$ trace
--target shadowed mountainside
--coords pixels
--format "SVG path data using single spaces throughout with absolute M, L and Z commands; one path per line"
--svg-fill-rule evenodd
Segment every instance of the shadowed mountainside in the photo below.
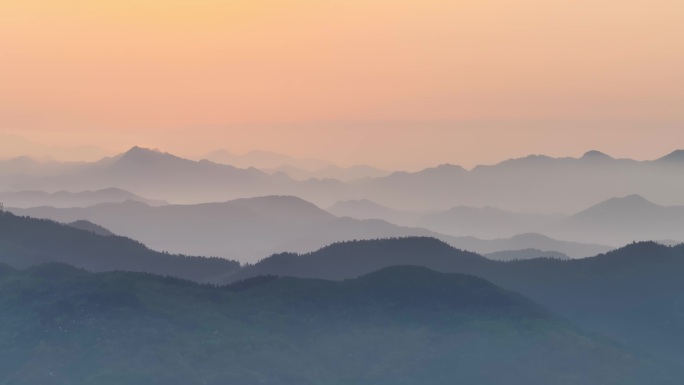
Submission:
M 98 235 L 94 230 L 84 230 L 50 221 L 16 216 L 6 212 L 0 214 L 0 262 L 16 267 L 21 268 L 49 262 L 61 262 L 96 272 L 101 271 L 122 270 L 144 272 L 173 276 L 198 281 L 205 281 L 217 276 L 235 271 L 240 267 L 239 263 L 224 259 L 183 256 L 157 252 L 149 249 L 139 242 L 123 237 L 112 235 L 108 236 Z
M 615 345 L 580 332 L 522 296 L 501 289 L 482 279 L 461 275 L 446 275 L 415 267 L 393 267 L 344 282 L 263 277 L 222 288 L 198 285 L 186 281 L 132 273 L 88 273 L 63 265 L 45 265 L 21 271 L 0 268 L 0 311 L 13 316 L 0 318 L 0 339 L 0 381 L 17 385 L 52 384 L 153 384 L 214 385 L 230 383 L 251 384 L 423 384 L 524 385 L 535 383 L 578 385 L 675 384 L 677 374 L 625 351 Z
M 595 257 L 576 260 L 541 259 L 507 262 L 489 260 L 476 254 L 455 249 L 444 243 L 430 238 L 404 238 L 396 239 L 337 243 L 313 253 L 301 255 L 286 253 L 272 256 L 254 265 L 245 267 L 231 276 L 224 277 L 227 282 L 262 275 L 280 275 L 306 278 L 343 279 L 356 277 L 384 267 L 396 265 L 417 265 L 443 272 L 477 275 L 503 287 L 525 295 L 585 328 L 621 341 L 641 351 L 647 351 L 665 360 L 680 361 L 684 358 L 684 317 L 679 300 L 684 297 L 684 245 L 669 247 L 652 242 L 638 243 Z

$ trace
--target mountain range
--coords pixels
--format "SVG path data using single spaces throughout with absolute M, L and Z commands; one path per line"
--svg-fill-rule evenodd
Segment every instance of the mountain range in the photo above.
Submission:
M 0 381 L 19 385 L 40 384 L 153 384 L 214 385 L 230 383 L 251 384 L 427 384 L 520 385 L 533 383 L 578 385 L 677 384 L 679 371 L 578 329 L 528 299 L 476 277 L 454 274 L 443 274 L 417 267 L 391 267 L 345 282 L 263 277 L 220 288 L 150 275 L 120 272 L 92 274 L 68 266 L 51 264 L 17 272 L 0 264 L 0 330 L 12 332 L 0 334 Z
M 18 268 L 23 268 L 51 262 L 67 263 L 74 266 L 96 272 L 118 270 L 153 273 L 161 275 L 168 275 L 202 282 L 211 280 L 219 276 L 228 274 L 241 267 L 239 263 L 225 259 L 196 257 L 176 255 L 154 251 L 137 241 L 127 238 L 111 234 L 107 230 L 88 222 L 80 221 L 66 225 L 50 221 L 16 216 L 7 212 L 0 212 L 0 262 Z
M 472 207 L 460 206 L 445 210 L 436 210 L 425 212 L 395 210 L 367 200 L 357 200 L 338 202 L 328 210 L 338 216 L 346 216 L 362 219 L 382 219 L 400 225 L 424 228 L 439 233 L 457 236 L 466 235 L 488 239 L 503 237 L 511 237 L 521 233 L 540 233 L 554 238 L 569 239 L 584 243 L 604 243 L 614 245 L 626 244 L 633 241 L 657 240 L 675 244 L 684 241 L 684 234 L 680 231 L 684 226 L 684 206 L 662 206 L 649 201 L 641 196 L 633 194 L 627 196 L 610 198 L 572 215 L 518 213 L 491 207 Z
M 144 203 L 155 206 L 164 205 L 168 204 L 168 202 L 143 198 L 127 191 L 116 188 L 109 188 L 95 191 L 83 191 L 79 192 L 61 191 L 50 193 L 39 191 L 28 191 L 0 192 L 0 201 L 9 207 L 26 208 L 44 206 L 67 208 L 68 207 L 84 207 L 96 205 L 102 203 L 110 203 L 130 201 L 135 201 Z
M 635 243 L 605 254 L 578 260 L 543 258 L 529 260 L 495 261 L 474 253 L 457 249 L 435 238 L 419 237 L 340 242 L 307 254 L 280 253 L 254 264 L 241 266 L 237 263 L 215 258 L 188 257 L 155 252 L 130 239 L 109 234 L 99 235 L 90 224 L 81 224 L 81 229 L 46 220 L 40 220 L 3 213 L 0 217 L 0 262 L 21 268 L 53 262 L 64 262 L 92 271 L 127 270 L 174 276 L 201 282 L 234 283 L 227 291 L 257 290 L 282 307 L 276 311 L 248 301 L 255 316 L 273 311 L 280 316 L 285 308 L 310 321 L 310 316 L 301 314 L 304 309 L 322 310 L 318 300 L 336 306 L 352 306 L 357 309 L 365 309 L 359 299 L 332 294 L 328 298 L 327 283 L 319 283 L 319 279 L 339 281 L 353 279 L 391 267 L 412 265 L 448 274 L 465 274 L 480 277 L 504 289 L 514 291 L 549 309 L 551 318 L 568 321 L 590 334 L 581 334 L 588 339 L 570 350 L 592 343 L 600 351 L 610 345 L 620 357 L 634 357 L 629 362 L 653 369 L 651 357 L 657 362 L 658 373 L 677 373 L 678 364 L 684 357 L 684 314 L 679 303 L 684 291 L 681 275 L 684 270 L 684 245 L 670 247 L 651 242 Z M 20 274 L 8 267 L 0 267 L 0 279 L 10 277 L 2 297 L 3 304 L 18 298 L 32 298 L 21 302 L 26 306 L 41 306 L 58 321 L 73 318 L 75 322 L 84 322 L 83 314 L 95 314 L 96 309 L 107 311 L 123 306 L 122 311 L 134 310 L 122 330 L 129 330 L 132 325 L 148 325 L 147 308 L 130 307 L 147 291 L 134 289 L 139 285 L 157 285 L 158 278 L 144 276 L 139 280 L 123 272 L 110 277 L 124 277 L 120 289 L 110 290 L 119 286 L 107 278 L 93 278 L 92 284 L 98 288 L 88 289 L 80 283 L 70 281 L 70 269 L 59 268 L 55 271 L 39 266 L 30 268 L 40 274 L 30 283 L 41 285 L 41 279 L 56 280 L 67 291 L 52 286 L 21 292 L 26 286 L 12 284 Z M 373 298 L 373 291 L 430 307 L 430 311 L 408 305 L 413 315 L 397 316 L 397 308 L 381 299 L 394 319 L 403 322 L 421 314 L 432 320 L 448 320 L 450 316 L 439 316 L 444 304 L 427 300 L 439 292 L 431 292 L 424 297 L 413 296 L 412 279 L 418 277 L 419 286 L 443 281 L 437 276 L 406 268 L 405 272 L 378 275 L 395 286 L 387 287 L 374 283 L 351 290 L 359 296 Z M 39 367 L 57 358 L 29 343 L 29 350 L 10 355 L 16 358 L 28 354 L 36 360 L 23 363 L 28 368 Z M 233 211 L 273 211 L 273 206 L 283 202 L 275 198 L 266 205 L 258 200 L 245 200 L 232 207 Z M 181 315 L 181 320 L 207 327 L 207 334 L 217 330 L 206 323 L 214 308 L 193 308 L 189 315 L 206 317 L 192 321 Z M 162 294 L 150 302 L 185 314 L 185 305 L 165 302 L 159 298 L 173 298 L 177 295 Z M 222 307 L 218 292 L 205 292 L 192 303 L 212 303 Z M 189 283 L 171 290 L 181 296 L 203 292 Z M 255 324 L 257 328 L 272 330 L 300 321 L 296 318 L 281 324 Z M 316 222 L 318 213 L 302 200 L 295 211 L 312 210 L 308 217 Z M 83 332 L 74 325 L 57 323 L 55 327 Z M 436 289 L 447 299 L 454 295 L 452 289 Z M 506 351 L 500 344 L 482 357 Z M 344 325 L 358 331 L 360 326 L 346 318 Z M 377 313 L 363 315 L 386 325 Z M 314 281 L 278 280 L 273 276 L 290 277 Z M 261 292 L 270 282 L 288 282 Z M 93 325 L 101 325 L 108 330 L 115 326 L 100 320 Z M 610 381 L 601 375 L 599 380 L 592 375 L 583 381 Z M 89 335 L 76 334 L 74 344 Z M 545 343 L 557 340 L 548 336 L 539 340 Z M 101 307 L 70 311 L 93 304 Z M 478 319 L 473 325 L 485 325 L 489 322 Z M 419 326 L 433 321 L 419 318 Z M 281 219 L 286 222 L 291 212 L 282 214 Z M 28 370 L 16 376 L 30 375 L 36 372 Z M 52 347 L 60 352 L 59 338 Z M 230 325 L 235 325 L 236 319 L 224 319 Z M 105 359 L 111 350 L 98 353 Z M 169 330 L 155 323 L 155 330 Z M 10 290 L 20 290 L 18 295 L 9 295 Z M 131 345 L 120 349 L 130 351 L 136 347 Z M 518 314 L 507 307 L 505 314 Z M 319 352 L 307 345 L 306 352 Z M 200 335 L 192 334 L 187 337 L 196 340 Z M 18 330 L 16 325 L 1 330 Z M 455 328 L 454 321 L 443 321 Z M 651 373 L 656 383 L 659 374 Z M 174 279 L 168 278 L 163 282 L 174 283 Z M 11 322 L 12 318 L 3 318 L 3 322 Z M 390 345 L 388 352 L 399 347 Z M 398 338 L 392 332 L 388 339 Z M 518 330 L 513 335 L 520 336 L 522 331 Z M 106 319 L 118 320 L 107 314 Z M 51 293 L 41 298 L 41 293 Z
M 347 183 L 331 179 L 295 180 L 282 172 L 272 174 L 253 168 L 240 168 L 204 160 L 194 161 L 158 151 L 135 147 L 123 154 L 91 163 L 80 164 L 55 175 L 0 175 L 0 190 L 11 191 L 31 190 L 48 191 L 70 190 L 75 191 L 104 189 L 114 186 L 149 198 L 179 203 L 195 203 L 267 195 L 296 195 L 323 207 L 329 207 L 339 201 L 367 199 L 389 207 L 410 211 L 444 210 L 459 206 L 483 207 L 490 206 L 510 211 L 548 214 L 576 212 L 608 198 L 637 194 L 667 205 L 683 205 L 684 182 L 681 177 L 683 149 L 656 160 L 642 161 L 614 158 L 592 150 L 580 158 L 554 158 L 536 155 L 502 162 L 495 165 L 478 166 L 470 170 L 454 165 L 444 165 L 415 172 L 395 172 L 387 176 L 371 177 Z
M 671 364 L 678 365 L 684 358 L 684 314 L 681 310 L 681 300 L 684 296 L 684 245 L 669 247 L 652 242 L 635 243 L 605 254 L 578 260 L 563 260 L 544 258 L 521 261 L 493 261 L 476 254 L 456 249 L 440 241 L 430 238 L 402 238 L 396 239 L 345 242 L 332 245 L 313 253 L 303 254 L 282 253 L 265 259 L 254 265 L 244 267 L 226 276 L 224 283 L 258 276 L 271 275 L 315 279 L 343 280 L 361 276 L 386 267 L 400 265 L 420 266 L 442 272 L 474 275 L 488 280 L 501 287 L 521 293 L 585 329 L 596 332 L 622 343 L 638 351 L 646 351 Z
M 81 220 L 86 220 L 102 226 L 114 233 L 138 240 L 154 249 L 183 254 L 197 254 L 235 259 L 245 262 L 255 262 L 272 254 L 284 251 L 299 252 L 310 252 L 336 241 L 411 236 L 428 236 L 441 239 L 454 246 L 481 253 L 489 253 L 512 250 L 534 249 L 559 252 L 574 258 L 590 256 L 609 250 L 609 246 L 560 241 L 536 234 L 523 234 L 508 238 L 485 240 L 472 237 L 458 237 L 437 233 L 423 228 L 399 226 L 382 220 L 363 220 L 337 217 L 302 199 L 289 196 L 268 196 L 224 202 L 189 205 L 171 205 L 154 207 L 139 202 L 109 203 L 83 208 L 62 208 L 40 207 L 25 209 L 8 209 L 16 214 L 50 219 L 65 223 Z

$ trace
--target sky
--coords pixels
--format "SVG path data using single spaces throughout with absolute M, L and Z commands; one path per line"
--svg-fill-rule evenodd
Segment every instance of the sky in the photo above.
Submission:
M 196 157 L 221 147 L 237 153 L 260 149 L 304 157 L 325 158 L 343 165 L 366 163 L 382 167 L 408 169 L 449 162 L 470 166 L 535 153 L 557 156 L 580 156 L 585 150 L 598 149 L 615 156 L 650 159 L 684 146 L 684 2 L 679 0 L 205 0 L 0 0 L 0 133 L 16 135 L 39 145 L 43 154 L 66 158 L 93 157 L 139 145 Z

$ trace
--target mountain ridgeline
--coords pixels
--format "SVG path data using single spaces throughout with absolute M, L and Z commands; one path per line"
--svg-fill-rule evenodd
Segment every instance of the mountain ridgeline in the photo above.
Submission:
M 639 194 L 667 205 L 683 205 L 684 183 L 681 177 L 683 151 L 676 151 L 659 159 L 648 161 L 617 159 L 592 150 L 579 158 L 556 158 L 536 155 L 504 161 L 494 165 L 481 165 L 468 170 L 456 165 L 443 165 L 414 172 L 400 172 L 348 182 L 330 179 L 294 180 L 282 172 L 270 173 L 254 168 L 241 168 L 206 160 L 196 161 L 149 149 L 135 147 L 122 154 L 96 162 L 52 167 L 50 172 L 40 172 L 41 164 L 34 165 L 38 170 L 28 174 L 18 175 L 0 173 L 0 191 L 22 191 L 27 190 L 56 191 L 68 189 L 93 190 L 117 187 L 151 198 L 183 203 L 222 201 L 250 196 L 271 195 L 295 195 L 324 207 L 329 207 L 340 201 L 367 199 L 385 206 L 414 211 L 445 209 L 462 205 L 475 207 L 490 206 L 518 212 L 563 213 L 576 212 L 611 197 Z M 539 218 L 529 217 L 532 222 Z
M 684 150 L 651 161 L 619 160 L 594 150 L 577 159 L 535 155 L 471 169 L 446 164 L 414 172 L 390 172 L 363 165 L 345 168 L 314 159 L 300 159 L 259 151 L 237 156 L 220 150 L 199 161 L 136 146 L 125 153 L 93 162 L 65 163 L 18 158 L 0 162 L 0 272 L 0 385 L 173 385 L 440 384 L 679 385 L 684 377 L 684 233 Z
M 217 258 L 194 257 L 182 255 L 172 255 L 151 250 L 139 242 L 123 237 L 101 233 L 107 229 L 83 222 L 65 225 L 48 220 L 21 217 L 5 212 L 0 212 L 0 262 L 18 268 L 23 268 L 49 262 L 61 262 L 96 272 L 118 270 L 146 272 L 183 278 L 198 281 L 210 280 L 214 277 L 231 273 L 241 267 L 238 262 Z
M 0 333 L 0 383 L 20 385 L 54 384 L 201 385 L 233 384 L 453 384 L 492 385 L 563 384 L 572 385 L 677 384 L 676 372 L 669 372 L 647 357 L 633 354 L 615 344 L 583 333 L 529 300 L 474 276 L 443 274 L 417 267 L 397 266 L 341 282 L 290 278 L 262 277 L 223 287 L 201 285 L 185 281 L 137 273 L 88 273 L 66 265 L 50 264 L 19 271 L 0 265 L 0 312 L 0 328 L 14 333 Z
M 453 246 L 481 253 L 489 253 L 513 250 L 535 249 L 560 252 L 574 258 L 591 256 L 610 250 L 609 246 L 555 240 L 538 234 L 519 234 L 510 238 L 486 240 L 470 237 L 459 237 L 437 233 L 424 228 L 401 226 L 378 219 L 360 219 L 345 217 L 337 217 L 309 202 L 294 196 L 265 196 L 221 202 L 187 205 L 150 206 L 140 202 L 107 203 L 88 207 L 59 208 L 43 207 L 24 209 L 8 209 L 16 214 L 49 219 L 67 223 L 83 219 L 102 226 L 113 232 L 138 240 L 152 248 L 183 254 L 196 253 L 254 262 L 269 255 L 284 251 L 309 252 L 338 241 L 413 236 L 427 236 L 441 239 Z
M 337 243 L 313 253 L 300 255 L 288 253 L 271 256 L 254 265 L 247 266 L 224 278 L 225 282 L 267 275 L 287 276 L 314 279 L 342 280 L 357 277 L 385 267 L 396 265 L 416 265 L 447 273 L 469 274 L 484 278 L 507 289 L 521 293 L 584 328 L 619 341 L 639 351 L 646 351 L 668 362 L 681 362 L 684 358 L 684 314 L 679 303 L 684 294 L 684 245 L 669 247 L 652 242 L 636 243 L 599 256 L 577 260 L 562 260 L 550 258 L 504 262 L 491 260 L 470 252 L 455 249 L 444 243 L 430 238 L 403 238 Z

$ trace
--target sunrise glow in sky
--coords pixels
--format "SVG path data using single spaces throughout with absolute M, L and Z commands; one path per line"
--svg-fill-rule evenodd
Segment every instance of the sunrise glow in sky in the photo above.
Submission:
M 89 144 L 114 152 L 136 144 L 194 156 L 222 147 L 239 153 L 257 148 L 308 157 L 324 157 L 342 164 L 369 163 L 384 167 L 415 167 L 444 162 L 471 165 L 539 152 L 560 156 L 577 155 L 593 147 L 621 157 L 655 158 L 684 144 L 684 0 L 343 0 L 335 1 L 313 0 L 1 0 L 0 5 L 0 133 L 17 135 L 47 145 L 65 146 Z

